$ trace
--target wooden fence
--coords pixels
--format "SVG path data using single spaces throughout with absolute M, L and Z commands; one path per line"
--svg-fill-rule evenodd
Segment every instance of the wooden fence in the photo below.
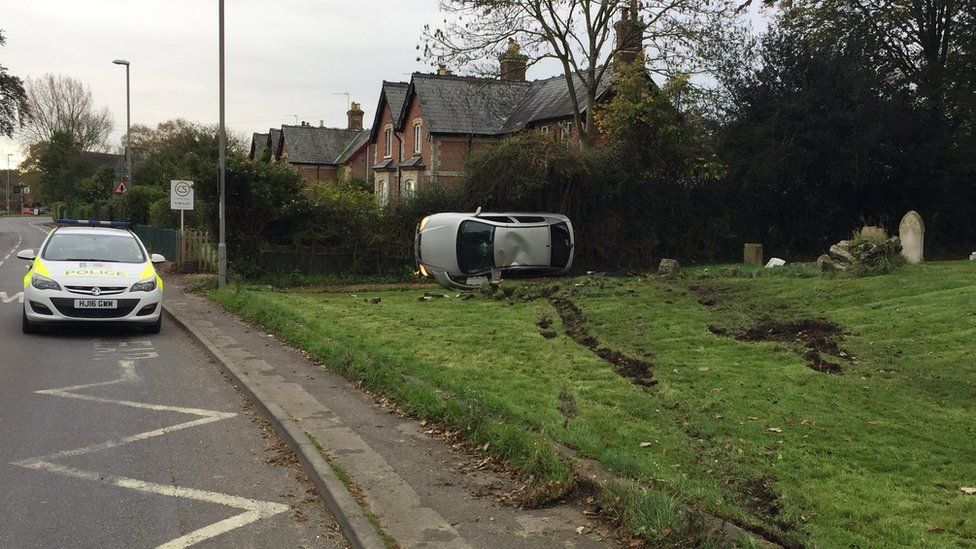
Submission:
M 217 255 L 216 248 L 212 243 L 208 232 L 194 229 L 187 229 L 182 232 L 180 240 L 180 250 L 179 261 L 183 269 L 187 268 L 189 263 L 195 263 L 197 272 L 215 273 L 217 269 Z

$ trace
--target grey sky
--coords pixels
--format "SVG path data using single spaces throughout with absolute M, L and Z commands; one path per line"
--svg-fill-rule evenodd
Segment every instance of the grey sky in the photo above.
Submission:
M 227 119 L 230 130 L 249 133 L 300 120 L 336 126 L 345 125 L 346 97 L 335 93 L 349 92 L 352 100 L 361 102 L 370 117 L 383 80 L 407 80 L 411 71 L 430 69 L 424 62 L 417 62 L 417 45 L 423 25 L 441 20 L 435 0 L 226 0 Z M 51 72 L 78 77 L 91 87 L 96 104 L 108 106 L 115 119 L 114 145 L 125 128 L 124 69 L 110 62 L 121 57 L 131 61 L 132 122 L 152 125 L 177 116 L 201 122 L 217 122 L 217 0 L 0 0 L 1 25 L 7 37 L 7 46 L 0 49 L 0 62 L 21 78 Z M 5 169 L 6 153 L 15 153 L 14 164 L 22 157 L 19 144 L 5 139 L 0 144 L 0 161 Z
M 248 134 L 299 120 L 335 126 L 345 126 L 346 92 L 364 107 L 369 125 L 382 80 L 408 80 L 410 72 L 432 70 L 425 61 L 416 62 L 422 26 L 443 20 L 435 0 L 226 0 L 227 123 L 230 130 Z M 0 49 L 0 62 L 20 78 L 54 72 L 74 76 L 91 87 L 96 104 L 108 106 L 114 117 L 113 147 L 125 130 L 124 68 L 111 64 L 112 59 L 125 58 L 131 62 L 132 123 L 151 125 L 176 117 L 202 122 L 218 121 L 217 0 L 0 0 L 0 27 L 6 32 L 7 46 Z M 14 153 L 14 165 L 23 157 L 17 142 L 0 138 L 0 167 L 6 168 L 6 153 Z M 530 68 L 530 79 L 553 75 L 557 67 L 551 64 Z

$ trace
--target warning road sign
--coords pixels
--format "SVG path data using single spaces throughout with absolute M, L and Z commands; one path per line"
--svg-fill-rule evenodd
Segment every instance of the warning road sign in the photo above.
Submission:
M 124 194 L 127 190 L 127 186 L 124 179 L 120 179 L 114 188 L 114 194 L 119 195 Z

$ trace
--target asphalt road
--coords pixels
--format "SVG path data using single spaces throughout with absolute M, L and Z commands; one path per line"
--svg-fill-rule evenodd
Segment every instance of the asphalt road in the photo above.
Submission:
M 345 544 L 328 513 L 276 439 L 256 421 L 244 401 L 188 337 L 164 319 L 162 334 L 149 336 L 135 330 L 110 328 L 54 329 L 30 337 L 21 333 L 21 292 L 26 263 L 16 258 L 16 250 L 39 247 L 48 229 L 39 226 L 45 219 L 0 217 L 0 547 L 332 547 Z

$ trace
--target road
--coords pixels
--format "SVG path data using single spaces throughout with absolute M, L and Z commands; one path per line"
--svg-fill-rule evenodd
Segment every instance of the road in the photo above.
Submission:
M 203 353 L 182 331 L 164 321 L 162 334 L 149 336 L 135 330 L 112 328 L 56 329 L 32 336 L 21 334 L 21 293 L 25 262 L 16 258 L 17 249 L 38 248 L 48 229 L 40 226 L 42 218 L 0 218 L 0 522 L 0 547 L 334 547 L 346 544 L 334 528 L 334 522 L 288 454 Z

